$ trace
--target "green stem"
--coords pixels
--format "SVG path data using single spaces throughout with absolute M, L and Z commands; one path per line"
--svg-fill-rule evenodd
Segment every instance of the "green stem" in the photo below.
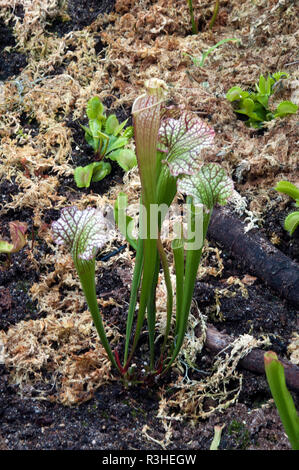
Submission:
M 95 272 L 95 260 L 87 261 L 80 261 L 74 260 L 84 294 L 92 317 L 95 326 L 101 340 L 103 346 L 111 362 L 115 368 L 119 369 L 107 338 L 101 316 L 99 309 L 96 295 Z
M 144 241 L 144 253 L 143 274 L 140 297 L 140 304 L 137 319 L 136 329 L 131 352 L 128 361 L 130 362 L 137 345 L 144 319 L 147 308 L 147 321 L 149 330 L 150 362 L 152 369 L 154 365 L 154 336 L 156 312 L 154 295 L 155 295 L 158 273 L 156 263 L 160 263 L 157 259 L 157 240 L 150 238 L 151 217 L 150 204 L 145 203 L 147 221 L 146 230 L 147 228 L 146 238 Z M 147 194 L 142 197 L 142 201 L 149 201 L 153 204 L 157 201 L 158 205 L 165 203 L 169 207 L 176 193 L 176 184 L 175 179 L 170 174 L 167 165 L 163 165 L 159 177 L 155 194 L 151 194 L 153 189 L 151 186 Z M 158 230 L 160 230 L 163 222 L 162 218 L 158 222 Z
M 157 245 L 159 254 L 164 274 L 165 281 L 167 293 L 167 318 L 165 331 L 164 340 L 161 349 L 161 360 L 163 356 L 166 344 L 168 338 L 171 325 L 171 321 L 173 308 L 173 295 L 171 279 L 169 269 L 167 258 L 160 238 L 158 238 Z
M 149 335 L 150 359 L 150 367 L 152 371 L 154 368 L 155 362 L 154 339 L 155 334 L 156 312 L 156 291 L 158 280 L 160 264 L 159 256 L 156 256 L 156 265 L 151 290 L 147 307 L 147 319 Z
M 191 305 L 194 288 L 195 283 L 199 264 L 201 259 L 202 249 L 192 252 L 187 253 L 186 260 L 185 277 L 183 294 L 181 315 L 178 315 L 178 321 L 177 337 L 175 349 L 173 353 L 172 363 L 176 357 L 183 343 L 184 338 L 187 327 L 189 313 Z
M 217 17 L 219 10 L 219 2 L 220 4 L 219 0 L 216 0 L 216 2 L 214 8 L 213 14 L 211 20 L 209 24 L 209 28 L 210 30 L 212 29 Z
M 188 0 L 189 9 L 191 21 L 192 29 L 192 34 L 198 34 L 198 29 L 194 16 L 194 14 L 192 0 Z
M 146 236 L 147 238 L 143 240 L 144 247 L 144 251 L 143 274 L 141 288 L 139 308 L 135 333 L 132 348 L 128 359 L 128 363 L 130 363 L 136 348 L 144 321 L 145 314 L 152 286 L 156 263 L 156 257 L 157 253 L 156 240 L 150 238 L 151 217 L 150 216 L 150 203 L 145 204 L 146 218 L 147 225 L 146 226 Z M 149 322 L 151 323 L 153 319 L 149 318 Z M 144 201 L 146 200 L 143 196 L 142 199 Z
M 194 250 L 187 250 L 185 272 L 185 277 L 183 289 L 182 308 L 180 314 L 177 310 L 178 325 L 176 343 L 172 356 L 167 366 L 162 373 L 165 373 L 173 363 L 179 352 L 183 343 L 187 327 L 189 314 L 196 280 L 197 276 L 198 268 L 201 258 L 203 244 L 200 249 Z M 204 242 L 206 235 L 212 211 L 211 209 L 210 212 L 203 215 L 203 224 L 202 241 Z M 195 215 L 194 215 L 191 222 L 192 230 L 194 230 L 195 224 Z M 186 199 L 190 202 L 191 198 Z M 194 206 L 190 206 L 194 209 Z
M 139 237 L 137 244 L 137 248 L 135 262 L 133 277 L 130 296 L 130 300 L 127 319 L 126 328 L 126 337 L 124 359 L 124 368 L 126 364 L 128 357 L 129 346 L 131 334 L 134 315 L 135 310 L 137 301 L 138 292 L 141 280 L 143 261 L 143 242 Z
M 179 328 L 182 309 L 184 278 L 184 245 L 182 239 L 177 239 L 172 241 L 172 248 L 174 257 L 174 261 L 176 278 L 176 334 Z
M 299 417 L 296 411 L 293 400 L 286 386 L 284 368 L 278 359 L 276 354 L 271 351 L 264 354 L 265 369 L 267 380 L 282 423 L 287 434 L 293 450 L 299 450 Z

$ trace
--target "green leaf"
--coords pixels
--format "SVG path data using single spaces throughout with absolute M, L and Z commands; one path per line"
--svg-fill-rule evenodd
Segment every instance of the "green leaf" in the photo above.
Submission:
M 269 351 L 264 354 L 265 371 L 268 383 L 276 406 L 283 425 L 293 450 L 299 450 L 299 418 L 292 397 L 287 388 L 285 378 L 284 368 L 274 352 Z
M 87 133 L 86 132 L 85 137 L 86 141 L 93 149 L 95 153 L 97 152 L 99 148 L 99 144 L 100 140 L 99 138 L 96 138 Z
M 128 119 L 126 119 L 126 120 L 119 124 L 115 129 L 113 133 L 114 136 L 118 136 L 121 132 L 127 123 L 128 121 Z M 126 129 L 122 135 L 125 137 L 130 138 L 133 136 L 133 127 L 131 126 L 127 129 Z
M 84 167 L 77 167 L 74 172 L 74 178 L 78 188 L 84 188 L 82 187 L 88 188 L 91 182 L 97 182 L 101 180 L 111 172 L 111 167 L 110 163 L 101 161 L 102 162 L 94 162 Z
M 252 114 L 255 107 L 255 105 L 254 101 L 250 98 L 244 98 L 240 103 L 240 105 L 241 107 L 235 110 L 235 112 L 249 116 Z
M 0 240 L 0 253 L 11 253 L 13 249 L 14 245 L 6 241 L 2 240 Z
M 232 194 L 233 190 L 233 182 L 227 175 L 224 169 L 219 165 L 212 162 L 201 167 L 200 171 L 194 175 L 187 175 L 177 181 L 178 192 L 179 191 L 189 196 L 193 197 L 194 205 L 203 204 L 210 210 L 212 210 L 215 204 L 225 205 Z
M 119 122 L 116 116 L 117 115 L 111 114 L 107 119 L 105 125 L 105 131 L 107 134 L 114 135 L 115 130 L 119 127 Z
M 275 82 L 275 79 L 269 75 L 267 79 L 266 86 L 266 92 L 269 96 L 273 94 L 274 93 L 273 88 L 272 88 Z
M 109 162 L 105 162 L 101 161 L 102 162 L 94 162 L 93 170 L 92 175 L 92 182 L 97 182 L 105 178 L 111 171 L 111 166 Z
M 283 78 L 288 78 L 289 76 L 290 75 L 285 72 L 279 71 L 280 72 L 273 73 L 272 76 L 275 81 L 276 82 Z
M 76 184 L 78 188 L 82 188 L 84 187 L 88 188 L 90 185 L 93 169 L 93 163 L 90 164 L 84 167 L 80 166 L 75 168 L 74 173 L 74 177 Z
M 128 144 L 128 139 L 125 137 L 120 137 L 110 136 L 108 146 L 106 152 L 106 156 L 112 159 L 114 159 L 110 157 L 110 152 L 119 149 L 123 147 Z
M 298 108 L 298 106 L 290 101 L 282 101 L 277 107 L 274 113 L 274 117 L 283 117 L 289 114 L 294 114 L 297 112 Z
M 282 180 L 283 181 L 278 182 L 276 185 L 274 189 L 279 192 L 283 193 L 289 196 L 296 201 L 297 200 L 299 200 L 299 188 L 293 184 L 291 182 Z
M 89 100 L 87 104 L 86 113 L 89 119 L 91 120 L 98 119 L 96 120 L 101 120 L 105 119 L 104 109 L 105 111 L 105 109 L 99 98 L 100 97 L 95 96 Z
M 236 113 L 244 114 L 250 118 L 249 123 L 257 127 L 259 127 L 259 123 L 261 123 L 266 120 L 265 108 L 259 103 L 258 102 L 254 102 L 252 98 L 247 98 L 243 100 L 240 103 L 241 108 L 235 110 Z
M 258 121 L 265 121 L 267 118 L 266 108 L 260 103 L 257 100 L 254 104 L 254 109 L 250 116 L 251 117 Z
M 118 150 L 114 150 L 107 155 L 107 159 L 108 158 L 113 161 L 116 161 L 118 157 L 118 156 L 122 149 L 116 149 Z
M 86 134 L 92 135 L 90 130 L 89 127 L 88 127 L 84 125 L 80 124 L 80 127 L 84 130 Z
M 132 138 L 134 134 L 134 130 L 133 126 L 128 126 L 124 131 L 122 134 L 122 136 L 127 138 L 130 139 Z M 126 119 L 125 124 L 127 121 Z
M 224 44 L 228 42 L 241 42 L 239 39 L 235 38 L 227 38 L 220 41 L 211 47 L 206 51 L 202 53 L 202 56 L 200 60 L 198 58 L 194 57 L 193 57 L 188 54 L 192 61 L 193 61 L 194 65 L 203 67 L 206 57 L 211 53 L 215 51 L 215 49 Z
M 262 75 L 260 75 L 258 86 L 256 83 L 256 88 L 259 93 L 263 95 L 265 95 L 267 94 L 267 90 L 268 88 L 266 84 L 266 80 L 264 76 Z
M 80 124 L 81 128 L 85 131 L 85 139 L 88 144 L 93 148 L 94 152 L 97 152 L 99 147 L 99 139 L 98 137 L 94 137 L 92 133 L 90 128 L 86 126 Z
M 89 121 L 89 128 L 90 132 L 93 137 L 99 137 L 99 132 L 100 134 L 102 126 L 101 122 L 96 119 L 92 119 L 90 120 Z
M 125 172 L 129 171 L 137 165 L 137 161 L 136 156 L 134 151 L 130 149 L 121 149 L 118 154 L 117 158 L 116 159 L 118 163 Z
M 249 94 L 247 91 L 243 91 L 240 87 L 236 86 L 235 86 L 231 88 L 230 88 L 226 94 L 226 98 L 231 102 L 238 100 L 240 100 L 249 96 Z
M 268 106 L 269 96 L 266 94 L 258 94 L 256 97 L 257 101 L 265 108 L 269 107 Z
M 274 189 L 277 191 L 287 195 L 294 199 L 298 208 L 299 206 L 299 188 L 290 182 L 282 180 L 276 184 Z M 295 211 L 287 216 L 284 223 L 284 227 L 289 233 L 292 236 L 299 224 L 299 211 Z
M 294 232 L 299 225 L 299 211 L 295 211 L 287 216 L 284 223 L 284 228 L 288 231 L 290 235 L 293 235 Z

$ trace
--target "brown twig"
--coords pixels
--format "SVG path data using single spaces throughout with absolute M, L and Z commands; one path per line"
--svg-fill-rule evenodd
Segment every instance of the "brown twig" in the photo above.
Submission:
M 229 346 L 233 342 L 234 338 L 220 332 L 213 326 L 209 325 L 206 334 L 206 341 L 205 345 L 207 349 L 216 354 Z M 243 368 L 257 374 L 265 374 L 264 365 L 264 355 L 265 351 L 257 348 L 253 350 L 240 360 L 239 365 Z M 299 367 L 286 360 L 279 359 L 282 364 L 283 364 L 285 373 L 286 383 L 289 389 L 298 392 L 299 390 Z
M 231 214 L 227 208 L 216 208 L 214 210 L 208 232 L 208 236 L 218 242 L 245 266 L 247 271 L 261 279 L 266 284 L 280 294 L 280 296 L 286 299 L 294 305 L 299 307 L 299 265 L 286 256 L 258 233 L 248 232 L 244 232 L 244 224 L 238 219 Z

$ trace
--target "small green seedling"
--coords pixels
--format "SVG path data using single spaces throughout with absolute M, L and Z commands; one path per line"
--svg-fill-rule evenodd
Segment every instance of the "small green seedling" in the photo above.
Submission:
M 204 67 L 204 64 L 206 59 L 209 54 L 213 52 L 220 46 L 228 42 L 240 42 L 240 40 L 236 38 L 227 38 L 220 41 L 206 51 L 203 52 L 201 58 L 196 57 L 191 55 L 187 53 L 184 53 L 184 55 L 189 57 L 192 61 L 195 66 Z
M 295 205 L 299 208 L 299 188 L 293 184 L 287 181 L 279 181 L 274 189 L 282 193 L 286 194 L 295 200 Z M 284 223 L 284 228 L 288 231 L 291 236 L 294 232 L 299 225 L 299 211 L 294 211 L 287 216 Z
M 269 107 L 269 99 L 275 92 L 279 84 L 284 78 L 288 78 L 288 74 L 282 72 L 278 72 L 268 76 L 267 80 L 263 75 L 260 75 L 259 82 L 255 84 L 256 91 L 245 91 L 236 85 L 227 92 L 226 97 L 230 102 L 234 103 L 236 113 L 244 115 L 248 117 L 246 123 L 249 127 L 258 128 L 263 127 L 264 123 L 280 117 L 284 117 L 289 114 L 294 114 L 298 111 L 298 106 L 290 101 L 282 101 L 273 112 Z
M 285 380 L 284 368 L 274 352 L 270 351 L 265 353 L 264 358 L 265 370 L 268 383 L 276 406 L 283 425 L 293 450 L 299 450 L 299 418 L 292 397 L 287 388 Z
M 128 119 L 120 123 L 114 114 L 107 117 L 105 113 L 105 109 L 99 98 L 96 96 L 88 100 L 86 112 L 89 120 L 88 126 L 80 125 L 85 132 L 85 138 L 88 144 L 93 148 L 97 161 L 90 164 L 84 167 L 76 167 L 74 174 L 75 181 L 78 187 L 89 187 L 91 182 L 96 182 L 101 180 L 107 176 L 111 171 L 111 164 L 102 160 L 108 158 L 113 161 L 117 161 L 124 171 L 128 171 L 134 167 L 137 163 L 134 151 L 127 147 L 133 134 L 133 130 L 132 126 L 125 127 L 127 123 Z

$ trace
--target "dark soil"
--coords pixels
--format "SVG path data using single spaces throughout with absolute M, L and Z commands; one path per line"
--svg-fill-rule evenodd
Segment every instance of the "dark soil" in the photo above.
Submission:
M 12 33 L 12 28 L 10 25 L 6 26 L 0 18 L 0 81 L 5 80 L 10 77 L 16 75 L 25 67 L 27 63 L 26 56 L 20 53 L 13 49 L 16 45 L 14 37 Z M 12 48 L 12 51 L 9 52 L 4 49 L 8 47 Z
M 68 2 L 67 14 L 68 14 L 70 19 L 66 21 L 61 18 L 55 18 L 49 25 L 47 29 L 50 32 L 55 32 L 57 35 L 62 36 L 72 31 L 80 30 L 89 25 L 96 19 L 99 14 L 104 13 L 110 13 L 114 8 L 115 0 L 73 0 Z
M 116 379 L 109 384 L 99 388 L 92 399 L 78 406 L 66 407 L 48 400 L 40 400 L 36 391 L 39 387 L 25 389 L 22 396 L 18 386 L 10 383 L 10 371 L 0 363 L 0 450 L 141 450 L 161 450 L 165 437 L 165 429 L 162 421 L 157 416 L 161 387 L 168 389 L 169 398 L 173 392 L 172 385 L 176 378 L 175 371 L 171 372 L 162 382 L 147 386 L 126 388 Z M 216 413 L 206 420 L 198 420 L 195 425 L 186 420 L 172 422 L 172 433 L 170 441 L 166 446 L 168 450 L 209 450 L 214 433 L 214 426 L 224 424 L 219 450 L 289 450 L 290 446 L 277 413 L 273 407 L 264 406 L 271 397 L 266 378 L 243 370 L 243 384 L 238 403 L 220 413 Z M 251 285 L 247 286 L 248 298 L 243 297 L 238 288 L 232 297 L 221 296 L 221 315 L 216 316 L 211 308 L 215 303 L 215 290 L 224 288 L 226 279 L 233 275 L 241 279 L 248 273 L 239 261 L 223 251 L 224 270 L 221 279 L 206 275 L 197 285 L 194 296 L 202 313 L 220 330 L 237 337 L 245 333 L 257 335 L 268 334 L 272 342 L 271 349 L 284 358 L 292 333 L 298 330 L 297 311 L 258 279 Z M 28 290 L 43 275 L 43 268 L 33 270 L 23 252 L 13 255 L 9 263 L 5 255 L 0 255 L 0 330 L 5 330 L 21 321 L 40 317 L 35 304 L 28 295 Z M 48 25 L 48 32 L 61 36 L 73 30 L 79 30 L 92 22 L 99 13 L 112 11 L 115 1 L 107 0 L 102 1 L 72 0 L 69 4 L 70 21 L 64 22 L 57 18 Z M 103 269 L 98 274 L 97 297 L 112 296 L 120 304 L 125 305 L 128 300 L 127 274 L 117 262 L 111 271 Z M 10 28 L 0 22 L 0 81 L 15 75 L 26 65 L 26 57 L 14 51 L 7 53 L 2 50 L 7 46 L 16 46 Z M 286 213 L 271 213 L 262 230 L 263 234 L 270 239 L 274 231 L 281 240 L 280 249 L 293 260 L 298 260 L 299 246 L 298 233 L 291 239 L 281 226 Z M 67 124 L 72 131 L 73 139 L 72 158 L 75 166 L 84 165 L 93 161 L 92 151 L 85 141 L 83 132 L 79 124 L 70 118 Z M 33 210 L 25 210 L 19 213 L 8 212 L 1 220 L 1 234 L 6 237 L 8 222 L 13 218 L 28 223 L 29 244 L 26 250 L 30 250 L 32 239 L 39 244 L 39 258 L 46 256 L 48 248 L 36 235 L 32 235 Z M 103 194 L 113 185 L 122 181 L 123 171 L 113 163 L 112 173 L 104 180 L 83 191 Z M 108 306 L 103 314 L 123 332 L 125 327 L 126 309 L 115 306 Z M 4 206 L 18 190 L 16 182 L 2 181 L 0 188 L 0 203 Z M 57 192 L 71 197 L 78 190 L 72 178 L 64 178 Z M 197 368 L 208 374 L 212 361 L 211 354 L 205 348 L 197 361 Z M 59 217 L 59 212 L 51 209 L 45 212 L 43 223 L 48 224 Z M 38 133 L 38 128 L 23 115 L 23 128 Z M 121 121 L 127 116 L 125 111 L 119 110 L 118 116 Z M 148 433 L 152 440 L 142 432 L 145 425 L 149 427 Z M 299 407 L 299 397 L 292 392 L 297 408 Z M 55 390 L 48 390 L 48 396 L 55 395 Z M 209 240 L 211 246 L 218 246 L 213 240 Z

